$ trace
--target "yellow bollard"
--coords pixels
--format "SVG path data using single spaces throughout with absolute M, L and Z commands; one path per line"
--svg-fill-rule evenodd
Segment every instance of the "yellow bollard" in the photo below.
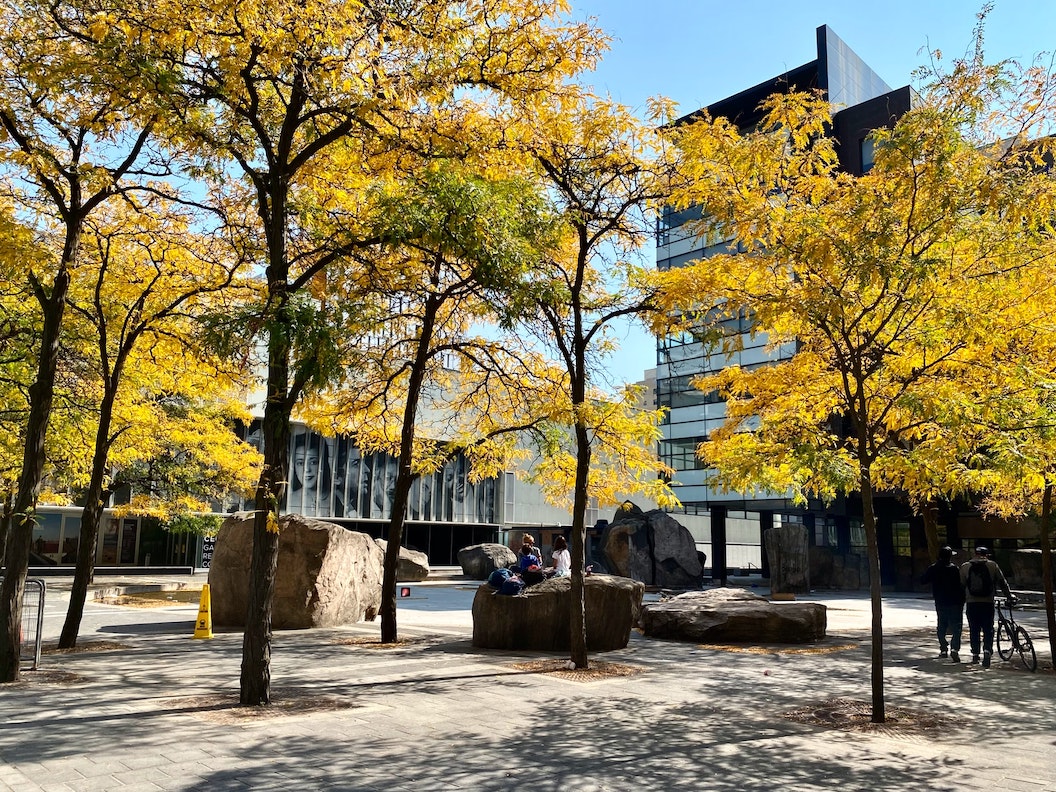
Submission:
M 210 590 L 208 584 L 204 584 L 201 593 L 199 609 L 193 639 L 211 639 L 213 635 L 212 631 L 211 610 Z

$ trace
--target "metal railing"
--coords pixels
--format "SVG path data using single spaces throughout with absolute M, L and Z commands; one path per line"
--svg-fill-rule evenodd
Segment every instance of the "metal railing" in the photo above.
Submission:
M 39 666 L 41 657 L 45 593 L 46 587 L 44 579 L 34 578 L 27 578 L 25 585 L 20 631 L 21 638 L 20 645 L 20 664 L 30 663 L 30 670 L 37 670 Z M 0 576 L 1 582 L 4 576 Z

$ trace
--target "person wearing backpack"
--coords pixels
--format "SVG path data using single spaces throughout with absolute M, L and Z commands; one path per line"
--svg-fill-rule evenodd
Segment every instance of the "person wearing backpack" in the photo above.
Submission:
M 965 586 L 961 580 L 960 569 L 953 563 L 952 558 L 956 554 L 951 547 L 947 546 L 940 549 L 936 562 L 927 568 L 919 581 L 923 584 L 931 584 L 937 620 L 936 629 L 940 651 L 939 659 L 949 657 L 953 663 L 960 663 L 959 653 L 965 598 Z
M 980 546 L 975 548 L 975 557 L 961 567 L 960 573 L 962 582 L 965 588 L 966 612 L 969 628 L 970 643 L 973 656 L 970 663 L 977 664 L 980 659 L 980 649 L 982 649 L 982 666 L 987 669 L 990 665 L 993 646 L 994 628 L 994 596 L 999 585 L 1011 600 L 1012 594 L 1005 577 L 996 562 L 988 558 L 988 548 Z

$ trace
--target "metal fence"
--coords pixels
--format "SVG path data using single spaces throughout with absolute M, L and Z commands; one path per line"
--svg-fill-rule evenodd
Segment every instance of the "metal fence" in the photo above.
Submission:
M 20 632 L 21 638 L 20 665 L 29 663 L 31 670 L 37 670 L 41 658 L 45 592 L 45 581 L 38 578 L 28 578 L 25 585 Z M 4 576 L 0 576 L 1 583 Z

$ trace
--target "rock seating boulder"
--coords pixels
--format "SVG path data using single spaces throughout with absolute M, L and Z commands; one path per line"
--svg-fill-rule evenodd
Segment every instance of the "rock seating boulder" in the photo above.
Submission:
M 428 557 L 425 553 L 400 546 L 397 570 L 397 582 L 413 582 L 425 580 L 430 572 Z M 375 539 L 384 554 L 386 552 L 387 540 Z
M 483 648 L 517 650 L 566 651 L 570 650 L 570 622 L 571 578 L 566 577 L 550 579 L 527 588 L 518 596 L 499 595 L 490 585 L 484 584 L 477 591 L 472 605 L 473 625 L 473 646 Z M 645 587 L 641 582 L 622 577 L 603 575 L 593 575 L 584 579 L 587 644 L 588 651 L 610 651 L 626 647 L 632 627 L 636 624 Z
M 504 545 L 493 543 L 484 543 L 463 548 L 458 551 L 457 556 L 460 565 L 465 576 L 474 580 L 487 580 L 488 576 L 496 569 L 510 566 L 517 561 L 517 556 L 512 550 Z
M 621 508 L 603 531 L 600 544 L 603 565 L 610 573 L 642 581 L 647 585 L 673 589 L 699 589 L 702 581 L 702 567 L 692 533 L 668 514 L 658 509 L 645 512 L 633 504 L 628 503 L 626 508 Z
M 1038 549 L 1023 549 L 1012 552 L 1010 558 L 1011 585 L 1016 589 L 1031 591 L 1044 591 L 1042 568 L 1042 551 Z
M 279 541 L 272 624 L 275 629 L 289 629 L 337 626 L 374 618 L 380 606 L 384 555 L 372 537 L 333 524 L 290 514 L 279 519 Z M 243 627 L 247 613 L 250 562 L 252 554 L 252 519 L 241 515 L 226 519 L 218 534 L 208 578 L 213 623 L 218 626 Z
M 770 568 L 771 592 L 785 594 L 808 593 L 811 587 L 810 577 L 809 533 L 807 527 L 800 525 L 791 524 L 773 527 L 765 531 L 763 537 Z
M 805 643 L 823 639 L 826 634 L 826 607 L 819 603 L 794 602 L 771 602 L 760 596 L 738 589 L 715 589 L 698 592 L 687 592 L 670 599 L 645 605 L 642 609 L 640 624 L 646 636 L 706 643 Z

